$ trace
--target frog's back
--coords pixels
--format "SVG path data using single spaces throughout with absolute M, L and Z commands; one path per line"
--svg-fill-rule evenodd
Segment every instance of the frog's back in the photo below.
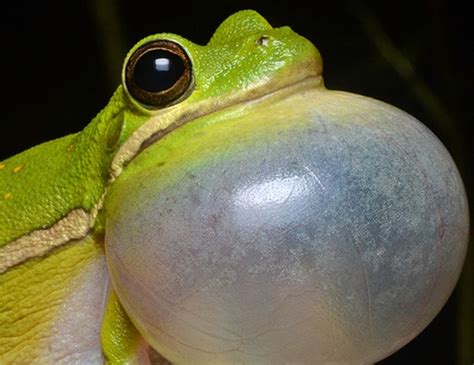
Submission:
M 79 213 L 84 218 L 92 219 L 90 212 L 96 208 L 109 180 L 110 164 L 119 139 L 123 120 L 122 89 L 118 88 L 107 105 L 81 132 L 44 143 L 12 157 L 0 163 L 0 271 L 1 273 L 2 249 L 11 243 L 37 231 L 50 229 L 72 214 Z M 62 223 L 68 224 L 67 230 L 71 232 L 74 221 L 69 220 Z M 46 240 L 51 236 L 45 233 Z
M 32 230 L 49 226 L 65 213 L 65 200 L 73 200 L 72 205 L 77 203 L 68 192 L 72 190 L 66 184 L 74 184 L 73 177 L 70 172 L 70 166 L 75 165 L 74 142 L 76 135 L 70 135 L 32 148 L 8 159 L 0 164 L 0 247 Z

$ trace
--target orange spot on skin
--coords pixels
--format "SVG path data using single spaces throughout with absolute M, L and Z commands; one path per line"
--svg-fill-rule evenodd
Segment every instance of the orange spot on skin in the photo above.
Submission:
M 11 199 L 12 195 L 10 192 L 7 192 L 3 194 L 3 198 L 4 200 L 8 200 Z
M 74 146 L 74 144 L 69 144 L 67 148 L 67 151 L 70 152 L 71 152 Z
M 22 171 L 23 166 L 24 165 L 18 165 L 13 168 L 13 173 L 18 173 L 21 169 Z
M 4 163 L 0 163 L 0 170 L 3 170 L 6 166 Z

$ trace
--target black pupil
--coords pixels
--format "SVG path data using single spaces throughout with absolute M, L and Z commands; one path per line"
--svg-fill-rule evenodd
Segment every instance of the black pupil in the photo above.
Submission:
M 149 51 L 142 55 L 135 65 L 133 76 L 135 84 L 142 89 L 149 92 L 158 92 L 166 90 L 173 86 L 177 82 L 184 72 L 184 64 L 182 58 L 170 51 L 159 49 Z

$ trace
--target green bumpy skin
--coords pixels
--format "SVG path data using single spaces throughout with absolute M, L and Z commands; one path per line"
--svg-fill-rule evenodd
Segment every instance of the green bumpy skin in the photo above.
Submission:
M 82 208 L 88 211 L 98 202 L 106 186 L 109 168 L 115 147 L 113 139 L 121 127 L 121 117 L 119 113 L 124 106 L 118 92 L 105 109 L 82 132 L 42 144 L 6 160 L 1 164 L 0 179 L 0 247 L 36 229 L 43 229 L 51 226 L 75 208 Z

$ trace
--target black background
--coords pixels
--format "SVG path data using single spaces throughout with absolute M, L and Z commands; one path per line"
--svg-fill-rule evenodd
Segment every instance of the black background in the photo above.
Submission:
M 0 160 L 44 141 L 81 130 L 100 109 L 104 107 L 117 84 L 122 60 L 127 50 L 139 39 L 152 33 L 165 32 L 177 33 L 200 44 L 205 44 L 221 21 L 236 10 L 251 8 L 258 10 L 273 26 L 290 25 L 295 31 L 313 41 L 323 55 L 325 83 L 328 88 L 350 91 L 386 101 L 405 110 L 425 123 L 445 144 L 458 165 L 470 196 L 472 183 L 472 152 L 473 92 L 473 41 L 469 22 L 470 10 L 453 1 L 370 2 L 314 1 L 200 1 L 195 3 L 136 0 L 91 0 L 87 1 L 3 2 L 1 13 L 1 105 Z M 379 364 L 462 364 L 457 356 L 456 323 L 465 320 L 457 315 L 460 302 L 459 287 L 439 315 L 422 334 L 404 348 Z M 402 56 L 401 60 L 386 57 L 377 45 L 387 46 L 387 40 Z M 412 66 L 413 72 L 398 72 L 397 67 L 406 71 L 406 61 Z

